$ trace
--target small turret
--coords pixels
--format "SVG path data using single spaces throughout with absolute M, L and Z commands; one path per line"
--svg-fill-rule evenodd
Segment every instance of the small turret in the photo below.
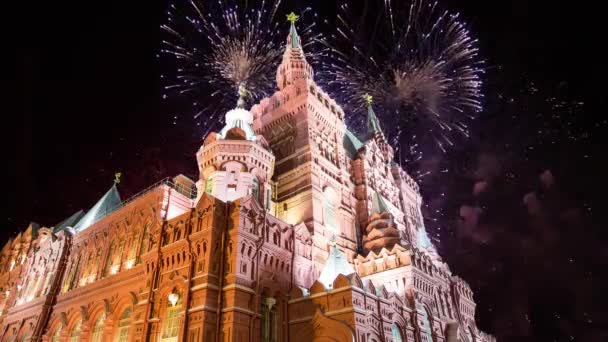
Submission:
M 232 201 L 250 195 L 254 197 L 262 207 L 269 209 L 271 192 L 270 179 L 273 173 L 274 157 L 268 149 L 266 141 L 262 136 L 258 136 L 252 128 L 253 118 L 252 113 L 244 108 L 247 91 L 242 84 L 239 88 L 239 96 L 236 107 L 226 113 L 225 125 L 219 133 L 212 132 L 207 137 L 203 145 L 197 154 L 200 176 L 197 186 L 199 199 L 205 192 L 223 201 Z

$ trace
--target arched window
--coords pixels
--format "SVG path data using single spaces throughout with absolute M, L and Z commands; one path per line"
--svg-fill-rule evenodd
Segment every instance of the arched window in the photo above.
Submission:
M 71 334 L 70 332 L 69 342 L 78 342 L 80 341 L 81 327 L 81 321 L 79 320 L 74 326 L 72 329 Z
M 60 325 L 56 330 L 52 336 L 50 340 L 50 342 L 59 342 L 61 337 L 61 332 L 62 328 Z
M 91 342 L 101 342 L 102 340 L 103 335 L 103 331 L 105 324 L 105 314 L 102 314 L 97 320 L 93 328 L 91 336 Z
M 393 342 L 403 342 L 403 339 L 402 334 L 399 327 L 396 323 L 393 323 L 391 328 L 392 334 Z
M 68 291 L 77 287 L 77 279 L 79 275 L 82 263 L 80 262 L 82 261 L 80 255 L 79 255 L 76 266 L 74 269 L 74 271 L 70 278 L 69 287 Z
M 253 178 L 252 187 L 252 197 L 254 197 L 258 202 L 260 201 L 259 194 L 259 187 L 260 187 L 258 178 L 254 176 Z
M 130 266 L 132 266 L 135 262 L 136 252 L 137 254 L 137 248 L 139 244 L 139 231 L 135 231 L 133 234 L 133 239 L 132 239 L 129 253 L 128 258 L 128 262 L 131 262 Z
M 34 279 L 32 282 L 31 279 L 29 285 L 27 288 L 25 295 L 25 300 L 28 302 L 35 298 L 36 293 L 41 282 L 42 278 L 39 274 L 36 274 Z
M 425 331 L 421 333 L 422 341 L 433 342 L 432 333 L 431 317 L 426 308 L 423 308 L 422 313 L 421 322 L 422 320 L 422 325 Z
M 91 271 L 90 277 L 90 281 L 96 280 L 98 275 L 99 270 L 101 266 L 102 258 L 102 251 L 103 250 L 99 249 L 96 254 L 95 260 L 96 260 Z
M 80 280 L 83 286 L 85 284 L 89 281 L 89 278 L 93 271 L 94 263 L 95 265 L 94 253 L 95 252 L 91 251 L 88 256 L 87 263 L 84 270 Z
M 110 272 L 112 267 L 113 255 L 115 250 L 115 246 L 114 241 L 111 241 L 106 259 L 105 266 L 103 274 L 106 276 L 111 273 Z
M 124 310 L 119 319 L 117 328 L 114 341 L 117 342 L 129 342 L 129 330 L 131 323 L 131 316 L 132 310 L 130 306 Z
M 449 297 L 447 293 L 444 293 L 445 300 L 446 306 L 447 311 L 449 318 L 452 318 L 452 313 L 451 308 L 450 301 Z
M 270 189 L 266 189 L 265 202 L 265 207 L 268 211 L 270 208 L 270 199 L 271 195 L 270 193 Z
M 124 255 L 126 242 L 124 237 L 120 239 L 119 245 L 118 252 L 114 261 L 113 262 L 114 270 L 113 268 L 112 273 L 117 273 L 120 269 L 123 261 L 123 257 Z
M 261 339 L 262 342 L 275 342 L 278 340 L 277 319 L 276 303 L 276 299 L 271 297 L 267 297 L 262 301 L 261 316 L 261 323 L 260 327 Z
M 141 256 L 145 253 L 147 252 L 147 246 L 146 242 L 148 237 L 147 238 L 147 233 L 149 225 L 150 224 L 145 224 L 141 238 L 141 243 L 138 257 L 136 263 L 137 265 L 141 260 Z
M 324 220 L 325 228 L 329 231 L 334 233 L 337 229 L 337 221 L 336 216 L 335 203 L 337 199 L 337 196 L 334 190 L 329 187 L 325 189 L 324 193 L 323 208 Z
M 179 323 L 179 313 L 181 309 L 181 299 L 176 293 L 171 293 L 169 298 L 162 329 L 161 342 L 174 342 L 178 341 Z
M 212 194 L 213 190 L 213 182 L 211 178 L 207 178 L 205 181 L 205 192 L 209 194 Z

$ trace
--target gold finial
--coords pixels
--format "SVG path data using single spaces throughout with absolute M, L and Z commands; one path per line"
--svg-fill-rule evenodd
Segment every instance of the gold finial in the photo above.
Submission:
M 244 85 L 245 84 L 240 84 L 238 90 L 238 95 L 243 98 L 247 97 L 249 92 L 248 91 Z
M 121 172 L 116 172 L 115 175 L 114 182 L 115 184 L 119 184 L 120 182 Z
M 371 106 L 373 102 L 373 97 L 367 93 L 363 95 L 363 98 L 367 105 L 367 106 Z
M 238 91 L 239 99 L 238 97 L 237 104 L 237 108 L 244 108 L 246 103 L 245 104 L 245 100 L 249 95 L 250 94 L 249 92 L 246 88 L 244 84 L 241 83 L 239 86 Z
M 287 15 L 287 19 L 292 25 L 297 21 L 299 20 L 299 16 L 297 15 L 293 12 L 291 12 L 291 13 Z

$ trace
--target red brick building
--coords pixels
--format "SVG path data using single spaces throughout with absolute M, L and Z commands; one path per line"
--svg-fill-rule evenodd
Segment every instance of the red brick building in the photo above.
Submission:
M 370 103 L 368 110 L 368 133 L 360 138 L 346 128 L 342 108 L 315 84 L 313 70 L 305 59 L 296 30 L 292 23 L 283 60 L 277 71 L 277 92 L 246 111 L 240 103 L 226 115 L 226 126 L 219 132 L 209 134 L 197 154 L 200 178 L 195 182 L 182 175 L 155 184 L 130 200 L 121 201 L 116 184 L 86 213 L 80 212 L 52 227 L 33 225 L 5 244 L 0 255 L 0 340 L 5 341 L 390 341 L 492 341 L 496 340 L 476 328 L 474 295 L 466 282 L 452 274 L 426 235 L 420 209 L 422 201 L 416 182 L 393 160 L 393 154 Z

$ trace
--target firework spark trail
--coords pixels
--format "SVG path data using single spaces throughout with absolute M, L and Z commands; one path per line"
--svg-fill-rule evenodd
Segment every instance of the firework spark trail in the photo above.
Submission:
M 389 136 L 396 137 L 405 151 L 404 161 L 415 171 L 417 162 L 425 158 L 421 146 L 430 154 L 429 145 L 437 146 L 435 150 L 445 153 L 458 142 L 458 136 L 469 137 L 468 123 L 482 110 L 481 76 L 483 72 L 483 62 L 479 57 L 476 39 L 472 37 L 459 15 L 441 9 L 438 3 L 424 0 L 413 0 L 405 5 L 391 0 L 377 0 L 385 10 L 378 31 L 367 26 L 376 24 L 353 25 L 365 14 L 358 13 L 346 3 L 340 6 L 340 12 L 337 16 L 335 33 L 326 44 L 329 50 L 329 62 L 320 66 L 318 81 L 337 97 L 350 113 L 363 113 L 362 95 L 369 92 L 373 97 L 377 113 L 394 123 L 389 127 L 384 127 Z M 357 130 L 361 130 L 366 120 L 360 115 L 351 115 L 350 124 Z M 427 175 L 426 171 L 420 171 L 420 175 Z M 378 32 L 370 36 L 367 32 Z
M 247 90 L 250 102 L 272 94 L 276 88 L 274 77 L 284 51 L 287 24 L 281 20 L 280 12 L 281 0 L 240 1 L 236 0 L 224 0 L 213 2 L 198 0 L 191 0 L 178 5 L 171 4 L 167 12 L 167 23 L 161 26 L 164 36 L 160 55 L 166 63 L 171 65 L 167 74 L 161 76 L 164 83 L 164 98 L 183 96 L 190 101 L 194 119 L 208 128 L 222 119 L 224 113 L 235 106 L 239 87 L 244 86 Z M 316 16 L 310 8 L 306 8 L 300 14 L 303 21 L 299 32 L 308 47 L 323 39 L 322 34 L 314 32 L 316 24 L 308 18 Z M 323 51 L 312 48 L 307 55 L 308 61 L 315 61 Z

